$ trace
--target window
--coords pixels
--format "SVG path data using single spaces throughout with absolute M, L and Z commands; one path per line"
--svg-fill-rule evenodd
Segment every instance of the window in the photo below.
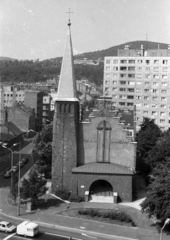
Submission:
M 120 63 L 125 64 L 127 63 L 127 60 L 120 60 Z
M 159 75 L 158 74 L 154 74 L 153 77 L 155 79 L 159 79 Z
M 162 75 L 162 79 L 168 79 L 168 75 Z
M 141 85 L 143 83 L 141 81 L 137 81 L 136 83 L 137 85 Z
M 150 67 L 145 67 L 145 71 L 150 71 L 151 70 Z
M 128 88 L 127 91 L 130 92 L 134 92 L 134 88 Z
M 142 78 L 142 74 L 137 74 L 137 78 L 140 79 Z
M 107 80 L 106 82 L 105 80 L 105 85 L 109 85 L 110 83 L 111 82 Z
M 110 67 L 106 67 L 106 71 L 110 71 Z
M 166 113 L 164 112 L 160 112 L 160 116 L 166 116 Z
M 137 67 L 137 71 L 141 72 L 142 71 L 142 67 Z
M 134 99 L 134 96 L 129 95 L 128 94 L 127 99 Z
M 159 64 L 159 60 L 154 60 L 154 64 Z
M 106 64 L 110 64 L 110 60 L 106 60 Z
M 141 96 L 136 96 L 137 101 L 138 100 L 141 100 Z
M 118 67 L 113 67 L 113 71 L 118 71 Z
M 120 74 L 121 79 L 122 78 L 126 78 L 127 75 L 125 74 Z
M 162 82 L 162 86 L 167 86 L 167 82 Z
M 129 62 L 128 60 L 129 64 L 135 64 L 135 60 L 129 60 Z
M 117 74 L 113 74 L 113 78 L 117 78 Z
M 119 102 L 119 106 L 125 106 L 125 102 Z
M 119 91 L 126 91 L 126 88 L 120 88 Z
M 158 89 L 153 89 L 152 92 L 158 94 Z
M 149 100 L 149 96 L 144 96 L 144 100 Z
M 113 86 L 114 85 L 117 85 L 117 81 L 112 81 Z
M 165 119 L 160 119 L 160 123 L 165 123 Z
M 162 71 L 165 72 L 169 71 L 168 70 L 168 68 L 166 67 L 162 67 Z
M 126 85 L 126 81 L 120 81 L 121 86 L 122 85 Z
M 141 103 L 139 103 L 135 105 L 137 106 L 135 107 L 139 107 L 140 108 L 141 107 Z
M 149 93 L 149 89 L 144 89 L 144 93 Z
M 118 95 L 112 95 L 112 96 L 113 99 L 117 99 L 118 97 Z
M 112 88 L 112 91 L 115 92 L 117 91 L 117 88 Z
M 149 104 L 146 104 L 145 102 L 144 106 L 145 108 L 149 108 Z
M 128 85 L 132 86 L 136 84 L 135 83 L 134 81 L 128 81 Z
M 143 61 L 141 60 L 137 60 L 137 64 L 142 64 Z
M 145 86 L 149 86 L 150 84 L 150 82 L 145 82 L 145 84 L 144 82 Z
M 135 74 L 128 74 L 128 77 L 131 78 L 135 78 Z
M 126 99 L 126 95 L 120 95 L 119 98 L 122 99 Z
M 156 111 L 152 111 L 152 116 L 156 116 L 157 114 L 157 112 Z
M 104 120 L 100 123 L 99 124 L 97 128 L 97 162 L 110 162 L 110 144 L 111 128 L 108 122 Z
M 135 71 L 135 67 L 128 67 L 128 71 Z
M 148 115 L 150 113 L 147 111 L 143 111 L 143 113 L 144 115 Z
M 156 104 L 152 104 L 151 107 L 153 108 L 157 108 L 159 106 Z
M 168 99 L 165 97 L 161 97 L 161 101 L 166 101 Z
M 154 67 L 153 71 L 155 72 L 159 72 L 159 67 Z
M 154 101 L 158 101 L 158 97 L 153 97 L 152 100 Z
M 164 109 L 166 109 L 166 105 L 165 104 L 161 104 L 161 106 L 160 107 Z
M 150 74 L 146 74 L 145 77 L 146 79 L 150 79 L 151 77 L 151 75 Z
M 118 60 L 113 60 L 113 64 L 118 64 Z
M 133 103 L 127 103 L 127 104 L 128 107 L 132 107 L 133 105 Z
M 163 94 L 166 94 L 167 90 L 161 90 L 162 95 Z
M 120 71 L 126 71 L 128 69 L 125 67 L 120 67 Z
M 110 77 L 110 73 L 106 73 L 106 77 Z
M 165 65 L 169 64 L 168 63 L 168 60 L 164 60 L 161 62 Z
M 142 89 L 137 88 L 136 91 L 136 92 L 141 93 Z
M 150 60 L 146 60 L 146 64 L 149 65 L 150 64 Z
M 153 82 L 153 86 L 158 86 L 159 85 L 158 82 Z

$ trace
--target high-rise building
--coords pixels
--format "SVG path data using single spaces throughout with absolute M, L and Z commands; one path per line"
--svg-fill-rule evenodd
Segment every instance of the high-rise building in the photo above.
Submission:
M 135 50 L 129 49 L 129 46 L 125 46 L 125 50 L 118 50 L 118 56 L 110 57 L 105 57 L 104 66 L 104 79 L 103 86 L 104 96 L 110 97 L 112 100 L 112 105 L 117 108 L 124 109 L 136 109 L 136 125 L 138 131 L 141 123 L 144 117 L 155 119 L 155 122 L 163 131 L 168 129 L 170 126 L 170 46 L 168 49 L 144 50 L 142 45 L 141 49 Z

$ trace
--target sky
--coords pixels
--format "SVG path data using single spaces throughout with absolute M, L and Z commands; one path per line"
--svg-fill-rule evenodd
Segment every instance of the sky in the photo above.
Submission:
M 40 60 L 58 57 L 63 55 L 67 31 L 67 26 L 69 14 L 67 13 L 71 9 L 72 14 L 70 14 L 71 24 L 72 39 L 74 54 L 96 51 L 106 49 L 126 42 L 140 40 L 145 40 L 164 43 L 170 43 L 170 0 L 0 0 L 0 56 L 13 58 L 21 60 L 30 59 L 28 60 L 40 59 Z

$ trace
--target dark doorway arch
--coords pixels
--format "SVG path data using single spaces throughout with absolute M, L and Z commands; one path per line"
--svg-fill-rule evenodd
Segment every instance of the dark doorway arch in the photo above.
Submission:
M 90 194 L 91 195 L 106 196 L 110 196 L 112 195 L 113 197 L 113 188 L 112 186 L 108 181 L 104 180 L 96 180 L 98 181 L 94 181 L 91 185 L 89 190 Z

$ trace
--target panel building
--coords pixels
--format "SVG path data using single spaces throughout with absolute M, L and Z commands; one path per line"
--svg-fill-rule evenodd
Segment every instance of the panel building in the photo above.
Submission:
M 155 119 L 155 123 L 160 127 L 162 131 L 167 130 L 170 126 L 170 46 L 168 49 L 144 50 L 141 44 L 141 49 L 133 50 L 126 46 L 124 50 L 118 50 L 118 56 L 110 57 L 105 57 L 104 66 L 104 79 L 103 86 L 104 96 L 110 97 L 112 100 L 112 105 L 117 108 L 124 109 L 136 109 L 136 123 L 137 131 L 144 117 Z

